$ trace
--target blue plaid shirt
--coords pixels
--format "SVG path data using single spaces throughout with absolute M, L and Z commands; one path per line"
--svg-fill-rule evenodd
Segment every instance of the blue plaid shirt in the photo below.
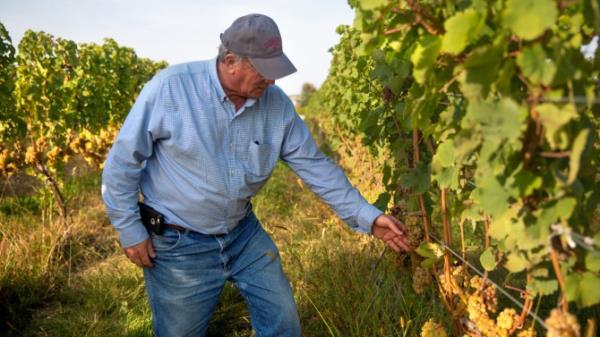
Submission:
M 111 221 L 119 232 L 122 246 L 128 247 L 148 239 L 148 233 L 141 223 L 137 203 L 139 190 L 144 195 L 144 202 L 163 214 L 167 223 L 172 223 L 206 234 L 222 234 L 230 232 L 250 209 L 250 200 L 268 180 L 279 158 L 283 161 L 352 228 L 360 232 L 370 233 L 373 222 L 382 212 L 368 203 L 355 188 L 351 186 L 341 169 L 321 153 L 287 95 L 277 86 L 271 84 L 259 99 L 250 99 L 237 111 L 226 95 L 218 79 L 216 59 L 175 65 L 162 71 L 145 85 L 125 121 L 105 163 L 102 179 L 102 195 Z

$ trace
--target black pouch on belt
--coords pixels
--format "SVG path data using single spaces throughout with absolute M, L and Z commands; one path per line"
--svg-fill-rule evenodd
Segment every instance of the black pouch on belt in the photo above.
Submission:
M 144 225 L 148 231 L 152 232 L 158 235 L 162 235 L 164 231 L 165 227 L 164 218 L 163 214 L 162 214 L 151 207 L 143 203 L 139 202 L 138 203 L 140 211 L 141 220 Z

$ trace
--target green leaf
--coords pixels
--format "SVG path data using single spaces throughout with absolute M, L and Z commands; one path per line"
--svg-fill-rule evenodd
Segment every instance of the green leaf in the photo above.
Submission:
M 558 289 L 558 282 L 555 280 L 550 280 L 534 279 L 527 284 L 527 290 L 534 296 L 540 295 L 544 296 L 554 294 Z
M 512 204 L 502 215 L 492 219 L 491 220 L 489 231 L 489 235 L 493 238 L 497 240 L 504 240 L 517 227 L 517 223 L 515 221 L 522 206 L 518 204 Z
M 511 186 L 515 188 L 513 191 L 519 192 L 512 195 L 514 198 L 520 197 L 525 197 L 531 195 L 534 191 L 542 186 L 543 182 L 542 177 L 538 176 L 531 172 L 524 169 L 520 169 L 511 179 Z
M 472 192 L 471 196 L 474 202 L 480 206 L 480 208 L 489 214 L 494 218 L 501 216 L 507 210 L 509 206 L 508 202 L 510 195 L 506 189 L 501 185 L 494 175 L 490 175 L 483 177 L 477 188 Z
M 505 49 L 507 45 L 504 36 L 499 36 L 494 42 L 492 46 L 486 45 L 476 49 L 470 53 L 463 65 L 462 73 L 457 77 L 461 85 L 461 90 L 467 98 L 472 98 L 487 97 L 491 84 L 498 79 L 498 70 L 500 67 Z M 461 71 L 461 67 L 457 67 L 457 71 Z
M 423 84 L 426 76 L 434 64 L 441 49 L 441 40 L 438 36 L 428 35 L 423 35 L 420 39 L 416 47 L 411 56 L 411 61 L 413 64 L 413 76 L 418 83 Z
M 600 257 L 597 252 L 592 251 L 587 253 L 585 260 L 586 267 L 589 271 L 596 272 L 600 271 Z
M 540 84 L 549 85 L 552 81 L 557 70 L 557 68 L 553 61 L 548 57 L 540 44 L 537 43 L 530 47 L 526 47 L 517 57 L 517 63 L 526 77 L 534 84 Z
M 383 6 L 387 3 L 387 0 L 362 0 L 358 1 L 358 3 L 363 10 L 373 10 Z
M 438 244 L 434 243 L 423 243 L 415 249 L 415 252 L 425 259 L 422 263 L 422 267 L 430 267 L 440 260 L 440 258 L 444 255 L 444 251 L 442 247 Z
M 443 38 L 441 50 L 451 54 L 460 54 L 468 44 L 476 39 L 480 34 L 484 24 L 483 15 L 471 8 L 463 12 L 460 12 L 445 21 L 444 26 L 446 32 Z
M 527 116 L 527 111 L 510 98 L 504 98 L 498 101 L 471 102 L 467 108 L 467 113 L 461 124 L 463 128 L 477 127 L 479 124 L 484 139 L 497 143 L 497 140 L 506 140 L 509 142 L 516 142 L 520 137 L 524 126 L 524 122 Z
M 517 273 L 523 270 L 529 266 L 529 263 L 527 259 L 522 256 L 522 254 L 518 253 L 510 253 L 507 258 L 507 260 L 505 264 L 506 269 L 507 269 L 512 273 Z
M 411 189 L 412 193 L 422 193 L 426 192 L 429 188 L 430 182 L 430 169 L 428 165 L 424 162 L 420 162 L 416 167 L 410 170 L 406 173 L 401 175 L 399 178 L 402 185 Z
M 496 265 L 495 257 L 494 256 L 490 247 L 489 247 L 481 254 L 480 258 L 480 262 L 483 268 L 487 270 L 487 271 L 491 271 L 495 269 Z
M 388 204 L 391 198 L 391 196 L 389 193 L 385 192 L 380 194 L 374 204 L 374 206 L 381 210 L 387 210 Z
M 575 208 L 577 202 L 575 198 L 571 197 L 566 197 L 554 202 L 543 205 L 538 217 L 537 224 L 538 225 L 546 228 L 558 221 L 560 219 L 567 221 L 571 216 Z
M 439 186 L 443 188 L 456 189 L 458 188 L 459 180 L 459 172 L 457 168 L 453 167 L 446 167 L 448 168 L 443 168 L 436 173 L 432 175 L 432 180 L 436 181 L 439 185 Z
M 527 40 L 531 40 L 536 38 L 540 35 L 547 29 L 554 27 L 558 12 L 556 6 L 555 1 L 551 0 L 507 0 L 506 7 L 502 15 L 502 20 L 503 24 L 519 37 Z
M 576 180 L 579 170 L 581 162 L 581 158 L 586 146 L 588 139 L 589 133 L 589 129 L 582 129 L 579 133 L 575 139 L 571 150 L 569 166 L 569 173 L 567 181 L 567 184 L 572 184 Z
M 438 164 L 442 167 L 448 167 L 454 165 L 454 145 L 452 139 L 448 139 L 439 145 L 433 158 L 433 162 Z
M 544 127 L 546 140 L 552 149 L 562 149 L 566 147 L 568 143 L 568 135 L 561 130 L 568 122 L 577 117 L 575 107 L 571 105 L 567 105 L 560 109 L 555 105 L 547 103 L 537 106 L 536 109 L 540 121 Z
M 582 306 L 590 306 L 600 302 L 600 287 L 598 286 L 600 283 L 600 278 L 591 272 L 585 272 L 583 273 L 571 273 L 566 275 L 565 286 L 565 295 L 568 301 L 573 301 Z

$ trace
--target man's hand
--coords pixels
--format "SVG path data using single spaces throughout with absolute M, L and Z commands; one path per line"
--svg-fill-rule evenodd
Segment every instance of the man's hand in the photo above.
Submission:
M 153 265 L 151 259 L 155 257 L 156 255 L 150 239 L 146 240 L 133 246 L 128 247 L 124 249 L 126 255 L 132 262 L 141 267 L 146 267 L 150 268 L 154 266 Z
M 406 240 L 405 233 L 406 228 L 399 220 L 392 216 L 383 214 L 377 217 L 373 223 L 372 234 L 376 237 L 381 240 L 392 249 L 397 252 L 405 251 L 406 252 L 410 251 L 414 248 L 409 246 Z

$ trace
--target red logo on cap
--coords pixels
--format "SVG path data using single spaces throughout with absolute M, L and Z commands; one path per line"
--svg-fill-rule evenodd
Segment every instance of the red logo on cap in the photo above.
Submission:
M 265 42 L 264 47 L 267 49 L 281 49 L 282 43 L 281 38 L 279 37 L 274 37 L 272 38 L 271 38 Z

